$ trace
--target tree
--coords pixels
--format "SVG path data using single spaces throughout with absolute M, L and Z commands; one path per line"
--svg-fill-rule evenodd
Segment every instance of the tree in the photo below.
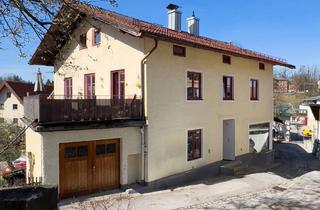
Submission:
M 46 85 L 51 86 L 55 85 L 52 83 L 54 82 L 49 79 L 47 79 L 46 84 Z
M 25 81 L 18 75 L 12 74 L 4 77 L 0 77 L 0 83 L 3 81 L 7 80 L 8 81 Z
M 301 66 L 292 76 L 291 78 L 292 80 L 296 85 L 298 90 L 300 91 L 313 93 L 318 91 L 319 72 L 319 70 L 320 70 L 318 66 Z
M 9 124 L 5 122 L 1 122 L 0 125 L 0 153 L 6 145 L 10 142 L 24 129 L 15 124 Z M 19 157 L 21 154 L 25 149 L 25 143 L 24 135 L 21 140 L 17 144 L 13 145 L 7 150 L 4 153 L 0 154 L 0 161 L 11 161 Z
M 18 48 L 20 52 L 20 56 L 25 56 L 23 49 L 26 44 L 35 36 L 41 40 L 44 35 L 47 31 L 50 26 L 53 22 L 54 18 L 62 4 L 68 4 L 81 2 L 86 3 L 90 3 L 90 0 L 0 0 L 0 48 L 1 46 L 1 39 L 6 37 L 10 37 L 14 46 Z M 116 6 L 117 4 L 116 0 L 99 0 L 108 2 L 112 5 Z

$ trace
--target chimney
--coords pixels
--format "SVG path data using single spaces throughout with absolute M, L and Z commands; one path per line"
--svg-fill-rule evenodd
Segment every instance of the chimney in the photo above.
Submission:
M 181 12 L 177 9 L 179 9 L 179 6 L 173 4 L 169 4 L 166 8 L 169 10 L 167 14 L 168 14 L 168 28 L 173 30 L 180 31 L 181 31 Z
M 193 10 L 193 13 L 191 17 L 187 18 L 187 23 L 188 33 L 199 36 L 199 23 L 200 19 L 195 17 L 195 14 Z

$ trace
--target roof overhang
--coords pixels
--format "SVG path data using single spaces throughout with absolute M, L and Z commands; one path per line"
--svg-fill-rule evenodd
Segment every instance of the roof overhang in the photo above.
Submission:
M 213 51 L 256 60 L 274 65 L 278 65 L 293 69 L 296 67 L 283 60 L 232 45 L 231 43 L 222 42 L 204 37 L 193 36 L 186 32 L 180 32 L 172 30 L 153 24 L 127 17 L 122 15 L 97 8 L 90 5 L 80 4 L 64 4 L 54 19 L 53 23 L 39 45 L 29 62 L 32 65 L 38 65 L 53 66 L 59 53 L 81 21 L 87 16 L 104 23 L 112 26 L 121 31 L 137 37 L 142 37 L 142 36 L 159 39 L 165 41 Z M 213 42 L 216 44 L 208 44 L 205 42 Z M 152 30 L 148 28 L 153 26 Z
M 48 30 L 48 31 L 43 38 L 29 62 L 29 64 L 34 65 L 38 65 L 53 66 L 57 55 L 70 38 L 70 36 L 75 29 L 83 18 L 85 14 L 82 14 L 75 10 L 71 8 L 66 6 L 62 6 L 62 7 L 54 19 L 53 23 Z

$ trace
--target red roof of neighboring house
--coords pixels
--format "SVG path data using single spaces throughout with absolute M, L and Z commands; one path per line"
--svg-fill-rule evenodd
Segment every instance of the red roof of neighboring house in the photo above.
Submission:
M 18 99 L 22 104 L 23 102 L 23 98 L 29 94 L 30 95 L 36 95 L 39 93 L 36 93 L 32 90 L 34 90 L 34 84 L 22 82 L 12 81 L 4 81 L 2 85 L 0 85 L 0 91 L 5 87 L 7 87 Z M 53 91 L 53 87 L 51 86 L 45 85 L 45 92 L 40 94 L 50 95 L 52 92 Z
M 113 26 L 122 31 L 137 37 L 142 37 L 144 36 L 156 38 L 162 40 L 186 45 L 194 47 L 206 49 L 237 56 L 244 57 L 290 68 L 295 68 L 295 66 L 288 63 L 284 60 L 246 49 L 236 46 L 229 42 L 224 42 L 204 37 L 198 36 L 185 32 L 172 30 L 162 26 L 122 15 L 117 13 L 105 10 L 91 5 L 80 3 L 71 3 L 62 7 L 56 17 L 57 18 L 64 15 L 67 13 L 71 15 L 63 17 L 65 21 L 53 24 L 37 49 L 30 61 L 30 64 L 53 65 L 55 56 L 63 46 L 69 38 L 68 36 L 62 36 L 66 33 L 71 34 L 76 27 L 76 24 L 71 24 L 71 22 L 78 23 L 86 16 L 88 16 L 105 23 Z M 66 22 L 70 22 L 70 25 L 66 25 Z M 58 40 L 56 36 L 54 35 L 59 36 Z

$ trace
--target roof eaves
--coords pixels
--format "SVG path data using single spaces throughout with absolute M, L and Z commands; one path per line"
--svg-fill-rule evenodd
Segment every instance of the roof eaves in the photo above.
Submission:
M 4 86 L 6 86 L 10 91 L 11 92 L 14 94 L 21 104 L 23 104 L 23 99 L 21 98 L 20 97 L 16 92 L 7 81 L 4 81 Z

